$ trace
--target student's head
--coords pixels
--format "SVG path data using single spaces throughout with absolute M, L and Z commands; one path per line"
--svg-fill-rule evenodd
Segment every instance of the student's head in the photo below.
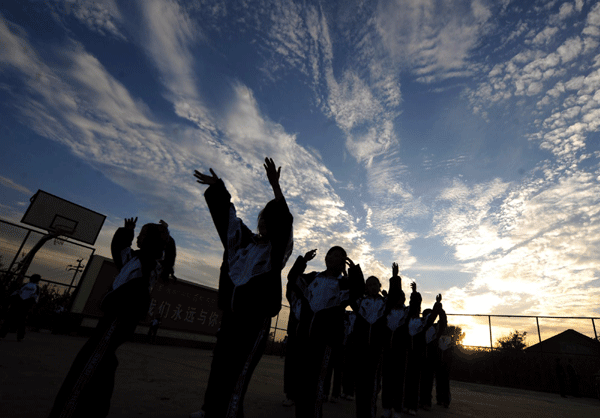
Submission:
M 400 289 L 400 293 L 398 301 L 396 306 L 399 307 L 405 306 L 404 305 L 406 301 L 406 298 L 405 293 L 401 290 Z
M 420 314 L 421 310 L 421 306 L 422 298 L 419 292 L 412 292 L 410 298 L 410 304 L 411 310 L 414 314 L 418 316 Z
M 269 230 L 274 227 L 271 226 L 274 224 L 279 213 L 276 207 L 276 201 L 271 199 L 266 205 L 260 212 L 257 219 L 257 228 L 259 236 L 264 237 L 269 237 Z
M 339 246 L 335 246 L 330 248 L 325 257 L 325 263 L 327 270 L 333 274 L 338 275 L 345 271 L 346 262 L 347 254 L 343 248 Z
M 428 309 L 423 310 L 423 317 L 425 317 L 431 314 L 432 312 L 432 310 L 428 308 Z
M 165 225 L 150 223 L 143 226 L 137 238 L 137 245 L 140 250 L 155 259 L 161 258 L 170 237 L 168 229 Z
M 366 294 L 369 296 L 377 296 L 379 293 L 381 289 L 381 284 L 378 278 L 374 276 L 369 276 L 371 277 L 368 277 L 365 283 L 366 287 L 365 288 Z
M 36 284 L 41 280 L 41 276 L 38 274 L 34 274 L 30 276 L 30 282 Z

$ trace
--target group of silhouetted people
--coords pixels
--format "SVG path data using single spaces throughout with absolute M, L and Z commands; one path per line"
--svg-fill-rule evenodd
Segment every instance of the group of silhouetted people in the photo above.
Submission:
M 381 281 L 373 275 L 365 281 L 361 268 L 352 261 L 342 247 L 334 246 L 325 255 L 326 271 L 305 273 L 308 263 L 317 255 L 314 249 L 297 258 L 288 275 L 286 295 L 291 307 L 284 371 L 284 390 L 287 396 L 284 405 L 294 405 L 297 418 L 320 418 L 332 375 L 335 383 L 331 399 L 356 397 L 356 411 L 359 418 L 376 416 L 376 401 L 381 388 L 385 417 L 405 410 L 414 415 L 419 407 L 430 408 L 433 376 L 436 372 L 438 403 L 447 407 L 450 402 L 448 374 L 444 366 L 444 344 L 449 345 L 447 339 L 440 339 L 448 323 L 438 294 L 434 308 L 421 312 L 421 297 L 413 283 L 409 306 L 406 306 L 397 264 L 393 264 L 389 292 L 381 292 Z M 272 159 L 266 158 L 264 166 L 275 196 L 260 213 L 258 219 L 258 234 L 253 233 L 240 219 L 222 180 L 210 168 L 210 174 L 194 172 L 198 182 L 209 186 L 204 196 L 225 251 L 220 273 L 218 303 L 223 313 L 202 410 L 190 414 L 190 418 L 242 418 L 244 397 L 253 372 L 264 351 L 272 317 L 280 313 L 282 297 L 281 272 L 293 250 L 293 219 L 279 184 L 281 168 L 277 169 Z
M 376 417 L 376 399 L 381 390 L 385 418 L 406 411 L 414 416 L 418 407 L 430 408 L 433 377 L 436 373 L 438 403 L 448 407 L 450 398 L 447 370 L 444 366 L 444 346 L 449 343 L 441 337 L 448 323 L 438 294 L 434 307 L 421 313 L 421 297 L 413 282 L 409 305 L 406 306 L 397 264 L 393 264 L 389 292 L 381 291 L 381 282 L 375 275 L 364 279 L 361 268 L 352 261 L 342 247 L 334 246 L 325 255 L 326 271 L 306 273 L 307 264 L 316 256 L 316 249 L 298 257 L 288 275 L 286 295 L 291 307 L 286 352 L 284 387 L 287 405 L 295 404 L 296 418 L 320 418 L 332 377 L 334 384 L 331 401 L 341 398 L 356 399 L 357 418 Z M 281 272 L 293 251 L 293 219 L 279 184 L 280 173 L 272 159 L 265 158 L 264 168 L 275 197 L 259 213 L 257 233 L 252 232 L 239 217 L 223 181 L 210 168 L 210 174 L 193 173 L 198 182 L 209 186 L 204 195 L 224 250 L 219 279 L 218 305 L 223 312 L 202 409 L 190 414 L 190 418 L 243 418 L 244 398 L 253 372 L 265 349 L 272 318 L 280 312 L 283 293 Z M 119 271 L 101 305 L 104 313 L 92 335 L 77 355 L 56 397 L 50 417 L 104 417 L 108 415 L 118 361 L 115 352 L 120 345 L 132 337 L 137 325 L 148 313 L 152 288 L 158 280 L 168 281 L 172 276 L 176 253 L 175 244 L 164 221 L 143 225 L 137 239 L 138 250 L 131 249 L 137 218 L 130 218 L 116 231 L 111 244 L 112 255 Z
M 376 402 L 381 391 L 384 417 L 398 416 L 402 411 L 414 416 L 419 408 L 431 409 L 433 378 L 435 373 L 437 403 L 446 407 L 450 405 L 450 396 L 447 354 L 450 340 L 443 334 L 447 326 L 446 316 L 441 303 L 441 295 L 437 296 L 433 309 L 426 309 L 421 316 L 421 297 L 413 282 L 410 303 L 406 306 L 397 264 L 393 263 L 389 291 L 381 291 L 381 281 L 373 275 L 364 280 L 360 267 L 352 262 L 341 247 L 332 247 L 325 257 L 326 271 L 303 274 L 308 262 L 315 257 L 315 249 L 298 258 L 288 275 L 287 297 L 290 304 L 290 318 L 288 324 L 288 339 L 284 369 L 284 406 L 296 406 L 296 417 L 322 417 L 322 406 L 325 401 L 336 403 L 339 399 L 356 400 L 356 414 L 358 418 L 376 417 Z M 329 398 L 332 376 L 333 387 Z

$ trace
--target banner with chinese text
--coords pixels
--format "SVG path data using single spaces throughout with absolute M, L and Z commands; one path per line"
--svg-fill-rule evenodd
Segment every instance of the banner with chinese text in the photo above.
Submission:
M 142 325 L 148 325 L 153 318 L 160 319 L 160 328 L 181 331 L 192 332 L 215 336 L 221 322 L 221 312 L 217 307 L 217 290 L 189 282 L 178 280 L 177 282 L 167 284 L 157 283 L 151 294 L 151 302 L 148 314 Z M 102 300 L 111 287 L 118 270 L 112 260 L 104 257 L 99 257 L 100 264 L 98 268 L 86 273 L 80 282 L 82 286 L 92 287 L 81 313 L 87 316 L 96 317 L 102 316 L 100 305 Z

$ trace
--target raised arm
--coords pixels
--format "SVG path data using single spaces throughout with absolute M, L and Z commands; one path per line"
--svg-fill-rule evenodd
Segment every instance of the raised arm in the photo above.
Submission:
M 441 304 L 442 299 L 442 295 L 438 294 L 436 297 L 436 302 L 433 307 L 432 312 L 429 316 L 429 317 L 426 324 L 426 328 L 430 327 L 435 321 L 439 315 L 443 312 L 442 303 Z M 445 318 L 445 314 L 444 312 L 444 316 Z
M 346 264 L 348 267 L 348 278 L 350 286 L 350 295 L 349 299 L 351 308 L 355 311 L 359 310 L 358 309 L 357 300 L 362 297 L 365 291 L 365 282 L 363 273 L 360 265 L 355 264 L 348 256 L 346 259 Z
M 399 271 L 398 264 L 394 262 L 392 265 L 392 276 L 390 279 L 390 284 L 389 293 L 386 305 L 386 309 L 390 310 L 397 304 L 401 297 L 402 290 L 401 285 L 401 277 L 398 275 Z
M 123 266 L 122 252 L 126 247 L 131 247 L 134 237 L 135 226 L 138 218 L 132 218 L 126 218 L 124 222 L 124 227 L 118 228 L 113 237 L 111 244 L 111 254 L 116 265 L 120 271 Z
M 193 171 L 198 183 L 209 186 L 204 194 L 210 213 L 220 238 L 225 248 L 227 248 L 227 231 L 229 223 L 229 214 L 231 202 L 231 197 L 222 180 L 216 174 L 210 167 L 210 175 L 201 173 L 197 170 Z
M 298 277 L 303 274 L 307 266 L 307 263 L 315 257 L 317 251 L 318 250 L 314 249 L 309 251 L 303 256 L 299 256 L 294 264 L 288 273 L 288 281 L 295 284 Z
M 273 190 L 276 201 L 279 201 L 284 198 L 284 197 L 279 184 L 279 180 L 281 173 L 281 167 L 277 168 L 272 158 L 267 157 L 263 165 L 265 168 L 267 177 L 271 186 Z

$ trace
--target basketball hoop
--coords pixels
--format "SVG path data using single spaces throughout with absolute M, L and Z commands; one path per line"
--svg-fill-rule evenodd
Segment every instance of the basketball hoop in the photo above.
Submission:
M 55 228 L 49 229 L 49 233 L 50 232 L 58 235 L 53 239 L 54 245 L 58 245 L 63 246 L 65 240 L 59 237 L 68 233 L 69 232 L 64 229 L 59 227 L 60 228 Z

